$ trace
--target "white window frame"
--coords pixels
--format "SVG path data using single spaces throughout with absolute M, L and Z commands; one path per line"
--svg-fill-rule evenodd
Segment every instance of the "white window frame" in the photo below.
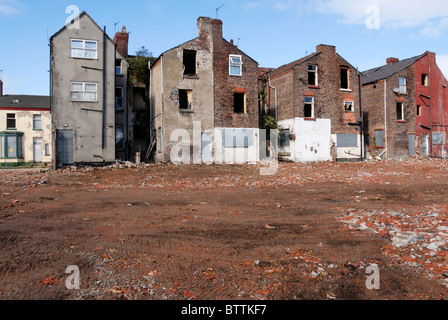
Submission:
M 242 56 L 240 55 L 230 55 L 229 58 L 229 74 L 232 76 L 242 76 L 242 67 L 243 63 Z M 232 67 L 237 68 L 235 67 L 239 67 L 239 74 L 236 74 L 232 73 Z M 239 59 L 240 61 L 241 62 L 237 63 L 232 59 Z
M 116 75 L 120 75 L 124 74 L 122 72 L 122 61 L 121 59 L 117 59 L 116 62 L 115 68 L 116 72 Z M 118 66 L 117 67 L 117 62 L 120 61 L 120 65 Z
M 399 77 L 399 87 L 400 93 L 406 93 L 407 91 L 407 81 L 406 77 Z M 401 83 L 402 81 L 400 80 L 403 80 L 403 83 Z
M 311 86 L 319 86 L 318 73 L 318 66 L 316 65 L 308 65 L 308 73 L 312 72 L 315 73 L 315 84 L 309 84 L 309 78 L 308 81 L 308 85 Z M 311 68 L 313 67 L 316 69 L 314 70 L 310 70 L 310 68 Z
M 315 102 L 314 97 L 310 96 L 305 96 L 304 101 L 304 118 L 309 119 L 314 119 L 315 117 Z M 310 103 L 305 100 L 310 99 L 311 99 L 311 117 L 306 117 L 305 114 L 305 105 Z
M 344 111 L 347 112 L 352 112 L 356 111 L 354 109 L 354 102 L 352 101 L 344 101 Z M 350 110 L 347 110 L 346 106 L 348 105 L 352 105 L 351 106 Z
M 98 102 L 98 84 L 96 83 L 82 82 L 71 82 L 70 85 L 70 101 L 75 102 Z M 95 100 L 86 100 L 86 93 L 95 93 Z M 82 99 L 73 99 L 73 92 L 82 93 Z M 95 85 L 95 91 L 87 91 L 86 88 L 87 85 Z M 73 85 L 76 85 L 74 84 L 81 85 L 82 85 L 82 89 L 81 91 L 75 90 L 73 90 Z
M 38 114 L 34 114 L 33 117 L 33 130 L 42 130 L 42 115 Z M 37 123 L 41 124 L 39 125 L 41 126 L 36 126 Z
M 72 58 L 78 59 L 82 59 L 97 60 L 98 58 L 98 41 L 93 40 L 77 39 L 71 39 L 71 43 L 70 56 Z M 81 57 L 73 55 L 73 50 L 82 50 L 83 54 L 83 56 Z M 72 46 L 74 41 L 77 41 L 82 42 L 82 47 L 80 48 Z M 86 47 L 86 42 L 95 43 L 95 49 L 87 48 Z M 95 57 L 90 57 L 86 56 L 86 52 L 95 52 Z

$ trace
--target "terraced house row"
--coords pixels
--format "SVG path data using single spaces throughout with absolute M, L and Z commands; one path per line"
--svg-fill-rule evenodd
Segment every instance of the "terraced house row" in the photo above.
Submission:
M 278 155 L 281 160 L 301 162 L 326 161 L 357 161 L 371 157 L 397 159 L 419 156 L 447 157 L 448 99 L 447 80 L 437 65 L 435 53 L 429 52 L 407 59 L 388 58 L 385 65 L 361 72 L 336 52 L 336 47 L 323 44 L 317 45 L 315 52 L 276 68 L 261 67 L 257 61 L 224 37 L 222 20 L 199 16 L 197 21 L 198 33 L 194 38 L 164 52 L 157 59 L 128 55 L 129 34 L 125 27 L 112 38 L 84 11 L 75 19 L 51 37 L 51 97 L 17 96 L 4 95 L 1 89 L 0 110 L 1 163 L 50 162 L 56 167 L 74 164 L 103 164 L 120 160 L 164 162 L 172 161 L 173 156 L 185 163 L 254 163 L 263 159 L 272 147 L 266 140 L 263 130 L 267 119 L 278 126 Z M 38 123 L 41 116 L 41 129 L 29 130 L 34 123 Z M 12 127 L 13 119 L 20 125 Z M 141 60 L 145 63 L 142 76 Z

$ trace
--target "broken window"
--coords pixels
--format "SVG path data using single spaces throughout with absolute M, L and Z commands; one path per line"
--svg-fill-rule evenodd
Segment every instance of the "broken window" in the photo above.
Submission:
M 234 95 L 234 112 L 237 113 L 246 113 L 246 94 L 244 93 L 239 93 L 235 92 Z
M 122 61 L 120 59 L 116 59 L 115 65 L 116 73 L 117 75 L 121 75 L 122 73 Z
M 7 123 L 6 125 L 7 129 L 16 129 L 16 115 L 14 114 L 7 114 Z
M 349 87 L 349 69 L 346 67 L 341 67 L 341 89 L 347 90 L 351 89 Z
M 197 74 L 196 69 L 196 51 L 192 50 L 184 50 L 183 53 L 184 74 L 186 76 L 194 76 Z
M 117 126 L 116 129 L 116 147 L 117 149 L 121 149 L 123 148 L 124 136 L 123 128 L 121 126 Z
M 179 109 L 182 110 L 191 110 L 192 108 L 192 91 L 190 90 L 179 90 Z
M 314 118 L 314 98 L 312 97 L 305 97 L 304 110 L 304 117 L 307 118 Z
M 405 93 L 407 92 L 407 88 L 406 79 L 405 77 L 399 77 L 399 92 L 401 93 Z
M 397 121 L 404 121 L 404 106 L 402 102 L 398 102 L 396 103 L 397 115 Z
M 123 110 L 123 88 L 121 87 L 116 87 L 115 93 L 116 99 L 116 110 L 119 111 Z
M 428 74 L 422 74 L 422 85 L 425 86 L 429 86 L 429 79 Z
M 421 105 L 417 105 L 417 116 L 422 116 L 422 106 Z
M 230 67 L 230 75 L 237 76 L 242 76 L 242 57 L 239 55 L 230 55 L 229 59 Z
M 317 73 L 318 67 L 315 65 L 309 65 L 308 68 L 308 85 L 311 86 L 318 86 L 318 82 Z
M 345 112 L 354 112 L 354 103 L 352 102 L 347 101 L 345 102 L 344 103 L 344 108 Z
M 376 147 L 384 148 L 384 130 L 376 130 L 375 133 L 375 139 Z

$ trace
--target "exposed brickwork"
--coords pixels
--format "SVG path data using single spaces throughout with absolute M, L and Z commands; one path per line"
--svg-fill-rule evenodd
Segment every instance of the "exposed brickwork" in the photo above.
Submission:
M 223 39 L 222 32 L 222 21 L 215 19 L 212 20 L 213 28 L 213 44 L 215 97 L 215 127 L 254 128 L 258 128 L 259 124 L 258 95 L 258 63 L 251 58 L 235 46 Z M 243 63 L 242 70 L 242 76 L 231 76 L 229 73 L 229 56 L 230 54 L 241 55 Z M 236 114 L 234 111 L 234 92 L 243 92 L 246 91 L 246 114 Z
M 117 46 L 117 52 L 126 59 L 128 56 L 128 49 L 129 35 L 126 31 L 126 27 L 123 27 L 122 32 L 117 32 L 113 40 L 116 44 Z
M 297 117 L 304 118 L 304 102 L 305 96 L 310 96 L 314 97 L 314 114 L 315 118 L 330 119 L 332 123 L 332 133 L 336 134 L 340 133 L 353 134 L 359 133 L 359 127 L 351 126 L 346 122 L 355 122 L 360 115 L 359 102 L 359 81 L 357 70 L 350 65 L 347 61 L 337 54 L 334 46 L 318 45 L 317 50 L 318 54 L 315 54 L 304 60 L 300 60 L 292 68 L 271 77 L 271 85 L 277 89 L 278 99 L 278 117 L 279 121 Z M 317 73 L 318 81 L 317 86 L 308 86 L 308 65 L 316 65 L 318 69 Z M 350 90 L 345 91 L 341 89 L 341 67 L 348 67 L 349 71 Z M 344 105 L 344 101 L 350 101 L 354 103 L 354 112 L 345 112 Z M 271 88 L 270 93 L 271 109 L 275 102 L 274 98 L 275 92 Z

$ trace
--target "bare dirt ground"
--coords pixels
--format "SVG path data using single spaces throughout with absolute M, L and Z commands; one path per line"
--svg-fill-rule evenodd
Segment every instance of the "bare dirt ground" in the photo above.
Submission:
M 417 160 L 406 162 L 325 163 L 313 164 L 281 164 L 277 173 L 271 176 L 260 176 L 261 165 L 222 165 L 202 166 L 144 165 L 128 168 L 106 168 L 68 169 L 54 172 L 24 171 L 0 171 L 0 300 L 55 299 L 61 300 L 92 299 L 182 300 L 187 299 L 215 300 L 292 299 L 320 300 L 421 299 L 447 299 L 448 231 L 448 162 L 444 160 Z M 65 269 L 71 265 L 80 267 L 80 290 L 67 290 Z M 376 263 L 380 272 L 380 289 L 367 289 L 366 282 L 369 276 L 366 269 Z M 397 247 L 397 237 L 406 233 L 410 237 Z

